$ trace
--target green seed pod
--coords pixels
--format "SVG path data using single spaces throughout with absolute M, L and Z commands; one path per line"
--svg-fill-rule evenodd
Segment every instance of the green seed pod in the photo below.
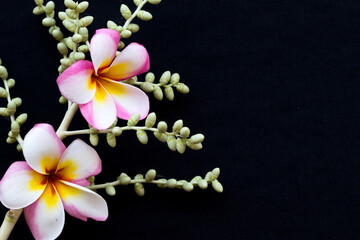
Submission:
M 116 30 L 116 28 L 118 25 L 114 22 L 110 20 L 107 22 L 107 28 L 111 29 Z
M 13 99 L 12 98 L 12 102 L 14 102 L 16 106 L 17 107 L 21 106 L 22 102 L 22 99 L 18 97 Z
M 0 110 L 0 116 L 7 117 L 10 115 L 8 109 L 6 108 L 1 107 Z
M 115 188 L 111 185 L 107 185 L 109 186 L 106 186 L 105 191 L 106 189 L 106 193 L 110 196 L 115 196 L 116 192 Z
M 148 21 L 152 19 L 152 17 L 151 13 L 148 12 L 143 10 L 141 10 L 137 13 L 137 17 L 142 20 L 144 21 Z
M 15 85 L 15 80 L 11 78 L 6 81 L 9 88 L 10 89 L 14 87 Z
M 156 115 L 153 111 L 152 113 L 150 113 L 147 117 L 145 121 L 145 126 L 149 128 L 153 127 L 156 121 Z
M 203 148 L 202 143 L 193 144 L 189 142 L 191 141 L 187 141 L 186 143 L 188 147 L 192 149 L 193 150 L 199 150 Z
M 164 72 L 160 78 L 160 81 L 159 79 L 161 86 L 165 86 L 169 81 L 171 76 L 171 72 L 169 71 L 165 71 L 167 72 Z
M 154 86 L 153 94 L 156 99 L 158 100 L 162 100 L 163 98 L 163 93 L 160 87 L 158 86 Z
M 174 124 L 172 129 L 174 133 L 176 133 L 180 132 L 180 131 L 183 127 L 183 120 L 179 119 L 181 120 L 177 120 Z
M 76 11 L 79 13 L 83 13 L 88 7 L 89 6 L 89 2 L 85 1 L 84 1 L 80 3 L 79 3 L 77 7 L 76 6 Z
M 127 123 L 128 126 L 134 126 L 139 122 L 140 118 L 140 114 L 139 113 L 135 113 L 133 114 L 132 114 Z
M 119 41 L 118 48 L 120 50 L 124 48 L 125 47 L 125 43 L 121 41 Z
M 121 15 L 127 20 L 131 17 L 132 14 L 130 10 L 127 5 L 123 4 L 122 4 L 120 8 Z
M 38 6 L 33 9 L 33 14 L 36 15 L 40 15 L 44 13 L 45 12 L 43 8 Z
M 0 87 L 0 97 L 3 98 L 7 98 L 8 94 L 6 90 L 2 87 Z
M 162 142 L 166 142 L 167 140 L 167 135 L 163 133 L 158 132 L 154 132 L 154 136 L 160 141 Z
M 97 146 L 99 142 L 99 138 L 97 134 L 90 134 L 89 137 L 90 142 L 92 145 L 93 146 Z
M 167 180 L 165 179 L 158 179 L 158 182 L 160 182 L 156 185 L 160 188 L 166 188 L 166 186 Z
M 17 141 L 16 138 L 14 138 L 8 137 L 6 141 L 8 144 L 11 144 L 16 142 Z
M 176 141 L 176 148 L 179 153 L 182 154 L 184 153 L 186 149 L 186 145 L 184 140 L 180 138 L 179 137 Z
M 94 18 L 91 16 L 87 16 L 85 17 L 80 20 L 82 24 L 82 27 L 86 27 L 88 26 L 93 22 Z
M 212 186 L 214 189 L 216 191 L 220 193 L 224 192 L 223 191 L 223 187 L 221 183 L 217 180 L 216 180 L 212 182 Z
M 207 180 L 206 182 L 204 179 L 200 179 L 202 180 L 199 180 L 198 184 L 199 188 L 204 189 L 206 189 L 208 186 Z
M 148 137 L 145 131 L 143 130 L 137 130 L 137 132 L 136 132 L 138 140 L 143 144 L 147 144 L 148 142 Z
M 139 25 L 138 25 L 134 23 L 130 23 L 128 27 L 129 30 L 133 33 L 135 33 L 139 31 Z
M 143 2 L 143 0 L 134 0 L 134 4 L 137 6 L 140 5 L 141 2 Z
M 22 151 L 22 147 L 19 143 L 16 148 L 17 148 L 17 151 L 21 152 Z
M 176 151 L 177 147 L 176 149 L 176 138 L 173 136 L 168 136 L 167 139 L 167 144 L 170 150 L 175 151 Z
M 202 134 L 197 134 L 193 135 L 190 139 L 190 141 L 193 145 L 194 144 L 202 143 L 204 139 L 204 135 Z
M 212 173 L 212 180 L 211 178 L 212 181 L 218 178 L 220 174 L 220 169 L 218 168 L 214 168 L 216 169 L 213 169 L 211 173 Z
M 26 113 L 22 113 L 24 114 L 20 114 L 16 119 L 16 121 L 20 126 L 22 125 L 26 122 L 28 115 Z
M 175 85 L 179 83 L 180 79 L 180 75 L 178 73 L 174 73 L 171 77 L 170 82 L 172 85 Z
M 7 70 L 4 66 L 0 66 L 0 78 L 4 80 L 6 80 L 8 76 L 8 74 Z
M 50 2 L 46 2 L 48 3 L 46 4 L 44 9 L 45 9 L 46 14 L 48 14 L 48 15 L 52 13 L 53 12 L 55 7 L 55 3 L 52 1 L 48 1 Z
M 186 84 L 180 83 L 176 86 L 177 91 L 183 94 L 185 94 L 189 93 L 190 90 L 189 90 L 188 86 L 184 85 Z
M 167 129 L 168 126 L 167 126 L 166 122 L 162 121 L 160 121 L 157 126 L 157 130 L 158 129 L 160 133 L 165 133 Z
M 174 99 L 174 92 L 171 86 L 166 86 L 164 90 L 166 98 L 170 101 L 173 101 Z
M 177 186 L 177 182 L 176 179 L 172 179 L 174 178 L 170 179 L 167 181 L 166 186 L 169 188 L 175 188 Z
M 65 12 L 61 11 L 59 13 L 58 11 L 58 16 L 61 21 L 63 21 L 68 18 L 67 14 Z
M 61 42 L 57 44 L 57 48 L 59 52 L 63 55 L 67 55 L 68 51 L 68 48 L 66 44 L 62 42 Z
M 183 185 L 183 189 L 187 192 L 191 192 L 194 188 L 193 184 L 188 182 L 185 182 Z
M 85 53 L 89 52 L 89 47 L 88 46 L 84 44 L 85 45 L 82 45 L 78 47 L 78 51 Z
M 154 169 L 150 169 L 146 174 L 145 176 L 145 180 L 149 182 L 153 181 L 155 179 L 156 175 L 156 171 Z
M 108 146 L 115 147 L 116 145 L 116 140 L 115 136 L 111 133 L 107 133 L 106 135 L 107 143 L 110 145 Z
M 160 3 L 162 1 L 160 0 L 148 0 L 148 2 L 155 5 Z
M 148 82 L 145 82 L 140 85 L 141 89 L 145 91 L 146 92 L 152 92 L 154 88 L 152 84 Z
M 61 41 L 64 37 L 63 33 L 59 30 L 61 29 L 55 29 L 52 33 L 52 35 L 56 40 Z
M 77 44 L 78 42 L 79 44 L 82 40 L 82 36 L 79 34 L 74 34 L 72 37 L 72 41 Z
M 72 9 L 76 9 L 77 5 L 73 0 L 65 0 L 64 3 L 67 8 Z
M 112 134 L 115 136 L 120 136 L 122 133 L 122 129 L 119 127 L 114 127 L 112 130 Z
M 210 172 L 208 172 L 205 176 L 204 180 L 208 182 L 213 180 L 211 180 L 212 178 L 212 173 Z
M 150 83 L 154 82 L 155 76 L 152 72 L 148 72 L 145 77 L 145 81 Z
M 180 136 L 183 138 L 187 138 L 190 134 L 190 129 L 188 127 L 184 127 L 182 128 L 181 128 L 180 132 Z
M 142 183 L 135 183 L 134 188 L 135 191 L 137 195 L 141 197 L 144 196 L 145 192 L 144 187 Z
M 63 23 L 64 27 L 71 32 L 75 32 L 77 26 L 76 25 L 73 21 L 69 19 L 65 19 L 62 23 Z
M 7 108 L 8 110 L 10 115 L 13 115 L 16 111 L 16 104 L 14 102 L 10 102 L 7 104 Z
M 123 38 L 129 38 L 132 34 L 133 33 L 129 30 L 125 30 L 123 31 L 122 31 L 120 35 L 122 39 Z
M 81 52 L 76 52 L 74 56 L 75 61 L 84 60 L 85 58 L 85 54 Z
M 66 66 L 64 67 L 69 67 L 71 64 L 71 60 L 67 58 L 64 58 L 60 60 L 61 65 Z

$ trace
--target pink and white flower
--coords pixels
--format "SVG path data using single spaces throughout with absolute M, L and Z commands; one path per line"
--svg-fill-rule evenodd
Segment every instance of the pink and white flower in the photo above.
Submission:
M 108 209 L 105 200 L 100 196 L 94 192 L 84 187 L 90 184 L 85 178 L 98 174 L 101 170 L 101 161 L 98 155 L 94 149 L 79 139 L 74 141 L 66 148 L 55 132 L 52 126 L 47 124 L 37 124 L 25 137 L 23 145 L 23 152 L 26 161 L 18 161 L 13 163 L 8 169 L 0 183 L 0 200 L 5 207 L 12 209 L 19 209 L 24 208 L 24 215 L 28 225 L 33 235 L 37 239 L 55 239 L 61 232 L 64 226 L 64 222 L 65 218 L 64 209 L 72 216 L 85 221 L 90 218 L 100 221 L 106 220 L 108 216 Z
M 133 113 L 140 113 L 142 119 L 146 117 L 149 111 L 149 101 L 147 95 L 141 90 L 128 84 L 125 84 L 118 81 L 127 79 L 145 72 L 149 70 L 149 56 L 145 48 L 141 45 L 136 43 L 132 43 L 125 48 L 122 52 L 115 57 L 120 37 L 119 32 L 109 29 L 99 29 L 92 38 L 90 44 L 90 54 L 93 62 L 82 60 L 75 62 L 58 77 L 57 81 L 60 91 L 64 97 L 75 103 L 79 104 L 80 111 L 89 124 L 95 128 L 101 130 L 107 129 L 117 118 L 128 120 Z

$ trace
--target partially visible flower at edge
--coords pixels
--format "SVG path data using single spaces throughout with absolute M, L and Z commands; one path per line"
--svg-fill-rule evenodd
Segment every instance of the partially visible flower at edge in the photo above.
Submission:
M 80 111 L 89 124 L 99 130 L 105 130 L 113 124 L 117 117 L 123 119 L 128 120 L 133 113 L 140 113 L 141 119 L 145 118 L 149 111 L 149 100 L 146 94 L 141 90 L 131 85 L 118 82 L 117 81 L 124 80 L 136 76 L 149 70 L 149 56 L 146 50 L 142 45 L 135 43 L 131 43 L 120 53 L 115 57 L 120 37 L 119 32 L 109 29 L 98 29 L 92 38 L 90 44 L 90 54 L 93 61 L 81 60 L 76 62 L 69 67 L 58 77 L 57 81 L 60 91 L 64 97 L 79 105 Z
M 98 174 L 101 170 L 101 161 L 98 155 L 94 149 L 79 139 L 75 140 L 66 148 L 55 132 L 52 126 L 47 124 L 36 124 L 25 137 L 23 145 L 23 152 L 26 161 L 18 161 L 13 163 L 9 168 L 0 182 L 0 200 L 5 207 L 12 209 L 19 209 L 24 208 L 24 215 L 27 223 L 33 235 L 37 239 L 54 239 L 59 236 L 64 226 L 65 218 L 64 209 L 72 216 L 80 219 L 86 221 L 88 217 L 100 221 L 105 221 L 108 216 L 108 210 L 106 202 L 101 196 L 90 190 L 84 187 L 90 184 L 86 178 Z

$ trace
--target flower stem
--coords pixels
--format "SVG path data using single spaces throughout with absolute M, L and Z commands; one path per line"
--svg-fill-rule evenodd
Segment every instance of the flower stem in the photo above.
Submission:
M 6 214 L 2 224 L 0 228 L 0 238 L 1 240 L 5 240 L 8 239 L 9 236 L 13 229 L 23 210 L 21 209 L 15 209 L 13 210 L 9 210 Z
M 140 3 L 135 11 L 131 16 L 128 20 L 127 18 L 127 20 L 123 26 L 123 30 L 126 30 L 129 25 L 133 19 L 137 16 L 137 14 L 147 2 L 147 0 L 144 0 L 144 1 Z
M 62 141 L 67 135 L 64 134 L 67 130 L 75 114 L 78 109 L 78 104 L 72 103 L 71 107 L 67 110 L 63 119 L 56 133 Z

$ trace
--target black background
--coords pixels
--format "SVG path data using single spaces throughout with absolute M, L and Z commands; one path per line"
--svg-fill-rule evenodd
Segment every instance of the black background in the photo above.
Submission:
M 155 186 L 145 186 L 145 197 L 138 197 L 130 186 L 117 188 L 117 196 L 111 197 L 100 191 L 108 203 L 110 214 L 106 222 L 89 221 L 85 223 L 68 215 L 63 232 L 59 239 L 73 239 L 77 236 L 88 239 L 359 239 L 359 202 L 360 76 L 360 2 L 355 0 L 343 1 L 267 1 L 255 0 L 203 1 L 165 0 L 155 7 L 148 4 L 144 7 L 155 16 L 151 22 L 139 22 L 140 32 L 133 35 L 126 43 L 134 41 L 145 45 L 150 55 L 151 70 L 158 77 L 166 70 L 180 73 L 182 81 L 190 87 L 191 92 L 187 95 L 176 94 L 173 103 L 166 100 L 160 102 L 150 96 L 151 110 L 157 113 L 158 119 L 171 123 L 180 118 L 195 133 L 205 133 L 204 150 L 198 151 L 187 150 L 183 155 L 169 151 L 166 146 L 149 135 L 149 145 L 143 146 L 137 140 L 134 132 L 127 132 L 118 138 L 118 146 L 114 149 L 107 146 L 103 136 L 97 149 L 103 161 L 103 171 L 97 178 L 98 183 L 114 180 L 123 171 L 132 176 L 154 168 L 163 176 L 189 180 L 196 175 L 202 175 L 216 167 L 221 167 L 220 179 L 225 189 L 221 195 L 212 189 L 202 190 L 196 189 L 190 193 L 175 189 L 160 189 Z M 44 122 L 58 126 L 67 107 L 58 104 L 57 73 L 60 57 L 56 49 L 56 42 L 41 24 L 42 17 L 32 15 L 33 1 L 0 1 L 0 55 L 10 74 L 18 82 L 11 94 L 23 98 L 23 106 L 18 110 L 29 114 L 29 119 L 22 129 L 23 136 L 35 123 Z M 121 0 L 91 1 L 86 13 L 96 18 L 90 28 L 90 36 L 99 28 L 106 27 L 107 20 L 123 23 L 119 10 Z M 1 176 L 13 161 L 23 160 L 22 154 L 4 142 L 10 125 L 7 120 L 1 119 Z M 31 234 L 22 216 L 11 235 L 12 239 L 31 239 Z M 69 129 L 80 129 L 87 126 L 79 112 Z M 64 9 L 61 1 L 56 1 L 56 11 Z M 133 1 L 123 1 L 134 10 Z M 64 143 L 68 145 L 75 138 L 67 138 Z M 6 209 L 2 206 L 0 213 L 4 216 Z

